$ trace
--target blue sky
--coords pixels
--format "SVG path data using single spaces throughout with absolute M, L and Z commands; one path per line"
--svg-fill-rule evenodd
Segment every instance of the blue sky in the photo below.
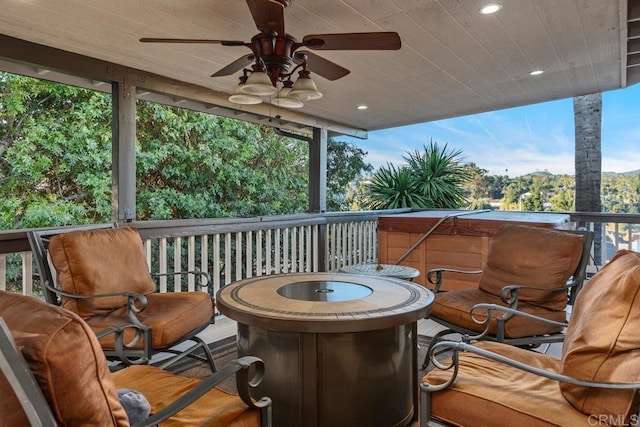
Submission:
M 448 147 L 461 150 L 463 161 L 473 162 L 493 175 L 506 173 L 512 177 L 536 171 L 548 171 L 555 174 L 574 174 L 574 138 L 573 99 L 561 100 L 425 123 L 370 132 L 367 140 L 350 139 L 348 140 L 369 153 L 365 159 L 376 168 L 389 162 L 398 165 L 404 163 L 401 157 L 409 151 L 421 150 L 432 138 L 440 144 L 448 143 Z M 640 169 L 640 84 L 627 88 L 603 93 L 602 138 L 602 171 L 621 172 Z

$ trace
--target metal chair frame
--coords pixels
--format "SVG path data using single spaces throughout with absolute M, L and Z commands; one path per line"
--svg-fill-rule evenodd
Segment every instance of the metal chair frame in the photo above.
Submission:
M 538 368 L 475 346 L 469 343 L 454 341 L 440 341 L 431 346 L 430 351 L 427 356 L 434 364 L 437 369 L 452 370 L 452 375 L 445 383 L 434 385 L 423 382 L 420 385 L 420 411 L 421 415 L 420 426 L 427 427 L 431 416 L 431 394 L 448 388 L 455 382 L 459 371 L 459 352 L 469 352 L 479 355 L 487 359 L 508 365 L 529 373 L 547 378 L 556 381 L 586 387 L 609 389 L 629 389 L 640 390 L 640 382 L 631 382 L 627 383 L 587 381 Z M 449 365 L 440 361 L 435 356 L 446 352 L 451 352 L 451 357 Z M 507 310 L 513 315 L 531 315 L 513 310 Z M 543 318 L 536 318 L 541 321 L 556 323 Z M 542 412 L 545 407 L 541 407 Z
M 432 315 L 427 317 L 446 328 L 433 336 L 421 368 L 426 369 L 429 361 L 428 357 L 434 345 L 445 336 L 453 334 L 462 334 L 462 341 L 469 343 L 473 341 L 486 340 L 495 341 L 512 345 L 534 348 L 542 344 L 560 342 L 564 341 L 564 332 L 517 338 L 509 338 L 505 337 L 506 322 L 518 312 L 519 292 L 523 290 L 530 290 L 546 292 L 567 292 L 568 298 L 568 305 L 573 305 L 576 297 L 583 285 L 586 278 L 586 268 L 589 261 L 594 235 L 593 231 L 579 230 L 559 230 L 564 232 L 582 235 L 583 241 L 583 246 L 580 260 L 573 275 L 569 278 L 564 286 L 553 289 L 511 284 L 502 288 L 501 298 L 505 306 L 482 304 L 477 304 L 471 308 L 470 316 L 474 323 L 485 325 L 485 329 L 479 333 L 451 323 Z M 440 292 L 444 273 L 475 274 L 481 274 L 482 270 L 469 271 L 443 268 L 438 268 L 428 271 L 427 280 L 434 285 L 433 293 Z M 472 314 L 478 310 L 492 306 L 486 313 L 486 317 L 479 319 Z M 489 333 L 494 318 L 497 328 L 495 336 Z M 566 327 L 566 323 L 553 322 L 543 318 L 544 322 Z M 493 310 L 502 311 L 501 315 L 492 315 Z M 535 321 L 536 316 L 521 313 Z
M 239 396 L 248 407 L 260 409 L 261 413 L 261 427 L 272 427 L 272 403 L 269 398 L 264 397 L 257 401 L 251 398 L 251 389 L 259 384 L 264 372 L 264 365 L 261 359 L 251 356 L 246 356 L 231 361 L 222 368 L 205 379 L 198 385 L 165 407 L 142 422 L 136 424 L 131 427 L 152 427 L 169 418 L 188 406 L 197 399 L 232 375 L 236 375 Z M 0 369 L 9 383 L 21 404 L 31 426 L 38 427 L 54 427 L 58 425 L 51 409 L 27 363 L 16 345 L 11 332 L 4 321 L 0 316 Z M 163 365 L 164 369 L 180 359 L 180 355 Z M 77 385 L 82 388 L 82 383 Z
M 144 295 L 132 292 L 85 295 L 71 294 L 60 289 L 50 266 L 47 247 L 50 238 L 56 235 L 79 230 L 96 230 L 114 228 L 118 227 L 116 223 L 29 231 L 27 235 L 39 272 L 46 302 L 60 306 L 62 297 L 77 299 L 85 299 L 118 296 L 126 296 L 128 300 L 127 306 L 129 323 L 95 332 L 98 338 L 110 335 L 114 336 L 114 350 L 104 349 L 106 359 L 120 361 L 127 365 L 148 364 L 154 354 L 163 353 L 177 354 L 181 357 L 190 357 L 208 363 L 214 373 L 217 369 L 215 362 L 207 345 L 197 334 L 204 330 L 208 325 L 215 322 L 215 317 L 211 318 L 210 323 L 204 324 L 184 335 L 179 340 L 161 348 L 152 348 L 152 329 L 141 321 L 137 315 L 146 308 L 147 300 Z M 194 275 L 196 279 L 196 289 L 200 291 L 203 287 L 202 281 L 205 280 L 209 295 L 214 299 L 210 275 L 206 272 L 197 270 L 171 273 L 150 273 L 151 278 L 156 279 L 163 276 L 183 275 Z M 187 341 L 194 341 L 194 345 L 185 350 L 177 350 L 172 347 Z M 134 338 L 127 343 L 124 339 L 124 330 L 134 330 Z M 133 349 L 141 339 L 143 343 L 143 349 Z M 204 356 L 200 356 L 195 353 L 199 348 Z

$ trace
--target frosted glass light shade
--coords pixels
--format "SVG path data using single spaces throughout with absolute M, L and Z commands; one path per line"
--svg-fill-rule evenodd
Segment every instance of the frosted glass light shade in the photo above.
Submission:
M 243 92 L 243 84 L 239 84 L 234 92 L 228 99 L 231 102 L 238 104 L 242 104 L 246 105 L 257 104 L 263 102 L 261 98 L 257 96 L 249 94 Z
M 270 96 L 276 93 L 277 89 L 272 83 L 270 78 L 265 72 L 261 71 L 255 71 L 251 73 L 242 89 L 243 92 L 248 94 L 262 96 Z
M 321 98 L 323 95 L 318 89 L 316 85 L 310 77 L 300 76 L 296 81 L 293 87 L 287 96 L 301 101 L 314 100 Z
M 285 108 L 301 108 L 305 105 L 299 100 L 288 97 L 289 92 L 291 91 L 291 87 L 283 87 L 280 91 L 277 97 L 272 100 L 272 104 Z

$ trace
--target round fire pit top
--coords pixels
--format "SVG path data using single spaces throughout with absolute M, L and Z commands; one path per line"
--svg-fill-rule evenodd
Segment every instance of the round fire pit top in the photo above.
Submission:
M 425 317 L 430 313 L 434 295 L 423 286 L 395 278 L 334 272 L 330 273 L 294 273 L 256 277 L 242 280 L 226 286 L 218 292 L 216 298 L 217 306 L 223 314 L 241 323 L 263 327 L 267 329 L 288 331 L 337 333 L 381 329 L 408 323 Z

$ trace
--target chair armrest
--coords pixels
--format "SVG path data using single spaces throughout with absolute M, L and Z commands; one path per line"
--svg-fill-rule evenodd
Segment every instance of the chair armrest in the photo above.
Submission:
M 225 366 L 205 379 L 195 387 L 167 406 L 140 423 L 136 424 L 131 427 L 151 427 L 169 418 L 192 403 L 227 378 L 235 374 L 239 393 L 242 400 L 250 407 L 266 410 L 270 416 L 271 399 L 267 397 L 263 397 L 257 401 L 250 396 L 250 389 L 255 387 L 260 384 L 264 373 L 264 364 L 261 359 L 251 356 L 246 356 L 230 362 Z M 255 368 L 253 377 L 249 379 L 249 372 L 251 367 Z
M 580 282 L 575 281 L 573 277 L 568 280 L 566 284 L 560 287 L 554 288 L 547 288 L 541 287 L 512 284 L 504 286 L 501 291 L 501 298 L 503 302 L 513 308 L 517 308 L 517 303 L 520 291 L 524 290 L 546 292 L 562 292 L 567 291 L 578 284 Z
M 508 307 L 496 304 L 484 303 L 478 303 L 471 307 L 470 313 L 470 317 L 473 322 L 479 325 L 485 325 L 485 329 L 477 335 L 467 335 L 467 339 L 472 341 L 487 339 L 491 325 L 492 318 L 494 317 L 492 311 L 499 311 L 505 313 L 500 316 L 495 316 L 495 318 L 505 321 L 514 316 L 520 316 L 528 318 L 532 320 L 538 321 L 557 326 L 566 327 L 569 325 L 565 322 L 559 322 L 527 313 L 511 307 Z M 480 310 L 483 310 L 483 318 L 479 318 L 473 313 Z
M 60 296 L 72 299 L 79 299 L 77 300 L 111 297 L 127 297 L 129 310 L 132 310 L 136 313 L 143 311 L 147 305 L 147 300 L 146 295 L 135 292 L 120 292 L 114 293 L 92 294 L 75 294 L 67 292 L 53 286 L 45 280 L 44 286 L 49 290 Z
M 471 274 L 478 274 L 482 273 L 482 270 L 463 270 L 444 268 L 436 268 L 428 271 L 427 276 L 427 280 L 435 286 L 431 291 L 435 293 L 440 292 L 440 288 L 442 284 L 443 273 L 448 272 L 448 273 Z
M 516 368 L 529 373 L 556 381 L 580 386 L 587 387 L 610 389 L 640 389 L 640 382 L 630 382 L 626 383 L 612 382 L 603 382 L 583 380 L 535 367 L 464 342 L 444 341 L 440 341 L 432 347 L 430 357 L 436 368 L 444 370 L 448 370 L 453 368 L 454 372 L 451 378 L 443 384 L 433 385 L 426 382 L 421 383 L 421 390 L 430 392 L 442 390 L 447 388 L 454 382 L 458 372 L 459 356 L 459 352 L 470 352 L 481 356 Z M 450 363 L 445 363 L 438 361 L 435 357 L 431 357 L 434 354 L 439 354 L 448 351 L 453 351 Z

